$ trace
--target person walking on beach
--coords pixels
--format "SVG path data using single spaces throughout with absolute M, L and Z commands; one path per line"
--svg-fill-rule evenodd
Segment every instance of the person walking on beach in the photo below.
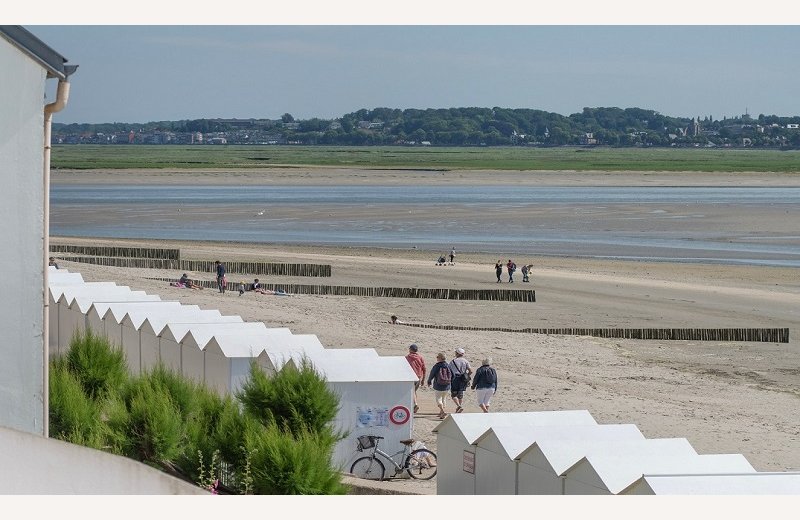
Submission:
M 449 256 L 451 265 L 452 264 L 454 264 L 455 250 L 454 246 L 452 249 L 451 247 L 451 251 Z
M 433 366 L 427 379 L 428 388 L 432 386 L 435 391 L 435 395 L 436 403 L 439 409 L 439 418 L 444 419 L 447 415 L 445 410 L 446 406 L 446 398 L 451 386 L 452 375 L 446 361 L 445 353 L 441 352 L 437 354 L 437 363 Z
M 418 346 L 412 343 L 409 347 L 409 352 L 405 357 L 418 379 L 414 384 L 413 405 L 413 412 L 417 413 L 419 409 L 417 398 L 417 391 L 420 385 L 424 385 L 426 369 L 424 358 L 418 353 Z
M 528 265 L 523 265 L 521 269 L 521 270 L 523 277 L 522 281 L 525 282 L 529 282 L 528 273 L 529 275 L 529 269 Z
M 509 283 L 513 283 L 513 274 L 516 269 L 516 264 L 510 259 L 509 259 L 506 266 L 508 275 L 509 277 Z
M 501 283 L 501 277 L 503 269 L 503 265 L 501 260 L 498 260 L 495 266 L 495 270 L 497 279 L 497 283 Z
M 472 369 L 468 361 L 465 357 L 465 350 L 460 347 L 455 349 L 455 358 L 451 360 L 448 366 L 452 372 L 451 393 L 451 398 L 456 406 L 455 413 L 461 413 L 463 410 L 463 399 L 464 393 L 469 385 L 469 380 L 472 373 Z
M 495 370 L 491 365 L 493 359 L 489 357 L 482 360 L 482 366 L 477 369 L 471 388 L 476 391 L 478 405 L 484 413 L 489 413 L 490 402 L 497 389 L 497 375 Z
M 226 270 L 224 264 L 217 260 L 215 263 L 216 267 L 217 285 L 220 293 L 224 294 L 226 287 Z

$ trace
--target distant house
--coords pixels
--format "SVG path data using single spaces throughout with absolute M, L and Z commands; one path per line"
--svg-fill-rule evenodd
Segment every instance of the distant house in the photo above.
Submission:
M 792 123 L 790 123 L 786 125 L 787 130 L 788 129 L 800 129 L 800 124 Z
M 594 136 L 592 132 L 588 132 L 590 133 L 586 133 L 581 137 L 580 142 L 581 145 L 597 145 L 598 141 Z

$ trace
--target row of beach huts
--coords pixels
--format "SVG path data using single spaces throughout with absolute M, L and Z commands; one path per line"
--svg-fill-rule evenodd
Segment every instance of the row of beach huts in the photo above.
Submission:
M 64 353 L 76 331 L 88 329 L 107 337 L 124 352 L 131 372 L 136 375 L 160 363 L 223 394 L 235 394 L 247 379 L 252 361 L 269 375 L 307 359 L 325 377 L 330 388 L 340 396 L 340 408 L 334 426 L 345 435 L 334 451 L 334 462 L 345 470 L 357 456 L 356 437 L 367 434 L 384 436 L 384 446 L 399 446 L 399 440 L 412 438 L 414 373 L 403 356 L 381 356 L 372 348 L 326 349 L 314 334 L 294 334 L 287 328 L 273 327 L 170 300 L 109 282 L 85 282 L 80 274 L 49 267 L 49 345 L 51 357 Z M 598 424 L 587 410 L 500 413 L 466 413 L 450 415 L 436 427 L 438 464 L 437 495 L 707 494 L 800 494 L 800 472 L 757 472 L 742 454 L 698 454 L 686 438 L 647 439 L 634 424 Z
M 137 374 L 151 369 L 159 363 L 222 394 L 235 394 L 246 381 L 253 361 L 269 375 L 290 366 L 298 366 L 305 357 L 325 377 L 330 388 L 339 396 L 341 405 L 334 427 L 348 435 L 337 444 L 333 461 L 344 468 L 356 455 L 356 437 L 367 434 L 384 436 L 391 446 L 411 437 L 414 373 L 403 356 L 381 356 L 372 348 L 326 349 L 314 334 L 293 334 L 288 328 L 268 326 L 260 322 L 245 322 L 240 316 L 226 316 L 215 310 L 202 310 L 198 306 L 163 300 L 159 297 L 110 282 L 86 282 L 79 273 L 49 267 L 49 351 L 51 357 L 65 353 L 74 335 L 79 331 L 90 329 L 95 334 L 107 337 L 124 352 L 131 374 Z

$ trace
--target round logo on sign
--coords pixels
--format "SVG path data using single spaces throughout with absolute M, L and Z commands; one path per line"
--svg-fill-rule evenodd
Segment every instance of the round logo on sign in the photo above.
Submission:
M 405 424 L 409 420 L 411 415 L 409 409 L 404 406 L 400 405 L 391 409 L 389 416 L 392 423 L 399 425 Z

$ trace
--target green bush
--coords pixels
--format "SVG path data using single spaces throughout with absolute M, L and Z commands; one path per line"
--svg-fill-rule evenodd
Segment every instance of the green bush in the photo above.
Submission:
M 82 386 L 86 394 L 92 399 L 96 399 L 108 393 L 117 391 L 128 379 L 127 365 L 125 361 L 124 353 L 110 344 L 107 338 L 96 335 L 89 329 L 84 333 L 78 333 L 73 337 L 66 355 L 66 363 L 71 373 L 75 376 Z
M 331 454 L 332 450 L 328 439 L 307 431 L 291 432 L 270 424 L 257 432 L 251 432 L 247 437 L 246 448 L 252 474 L 252 489 L 255 494 L 314 495 L 346 494 L 348 488 L 341 483 L 339 472 L 332 468 Z
M 304 358 L 297 370 L 288 366 L 271 377 L 267 377 L 255 363 L 251 364 L 250 377 L 236 397 L 243 403 L 245 412 L 257 418 L 266 426 L 274 425 L 298 435 L 305 431 L 320 434 L 322 438 L 331 437 L 333 442 L 337 441 L 329 423 L 336 417 L 340 399 L 328 388 L 325 378 L 316 372 L 309 360 Z
M 100 419 L 100 405 L 86 395 L 80 382 L 68 369 L 66 363 L 55 361 L 51 365 L 49 388 L 49 408 L 50 432 L 51 437 L 77 444 L 103 450 L 106 446 L 103 424 Z

